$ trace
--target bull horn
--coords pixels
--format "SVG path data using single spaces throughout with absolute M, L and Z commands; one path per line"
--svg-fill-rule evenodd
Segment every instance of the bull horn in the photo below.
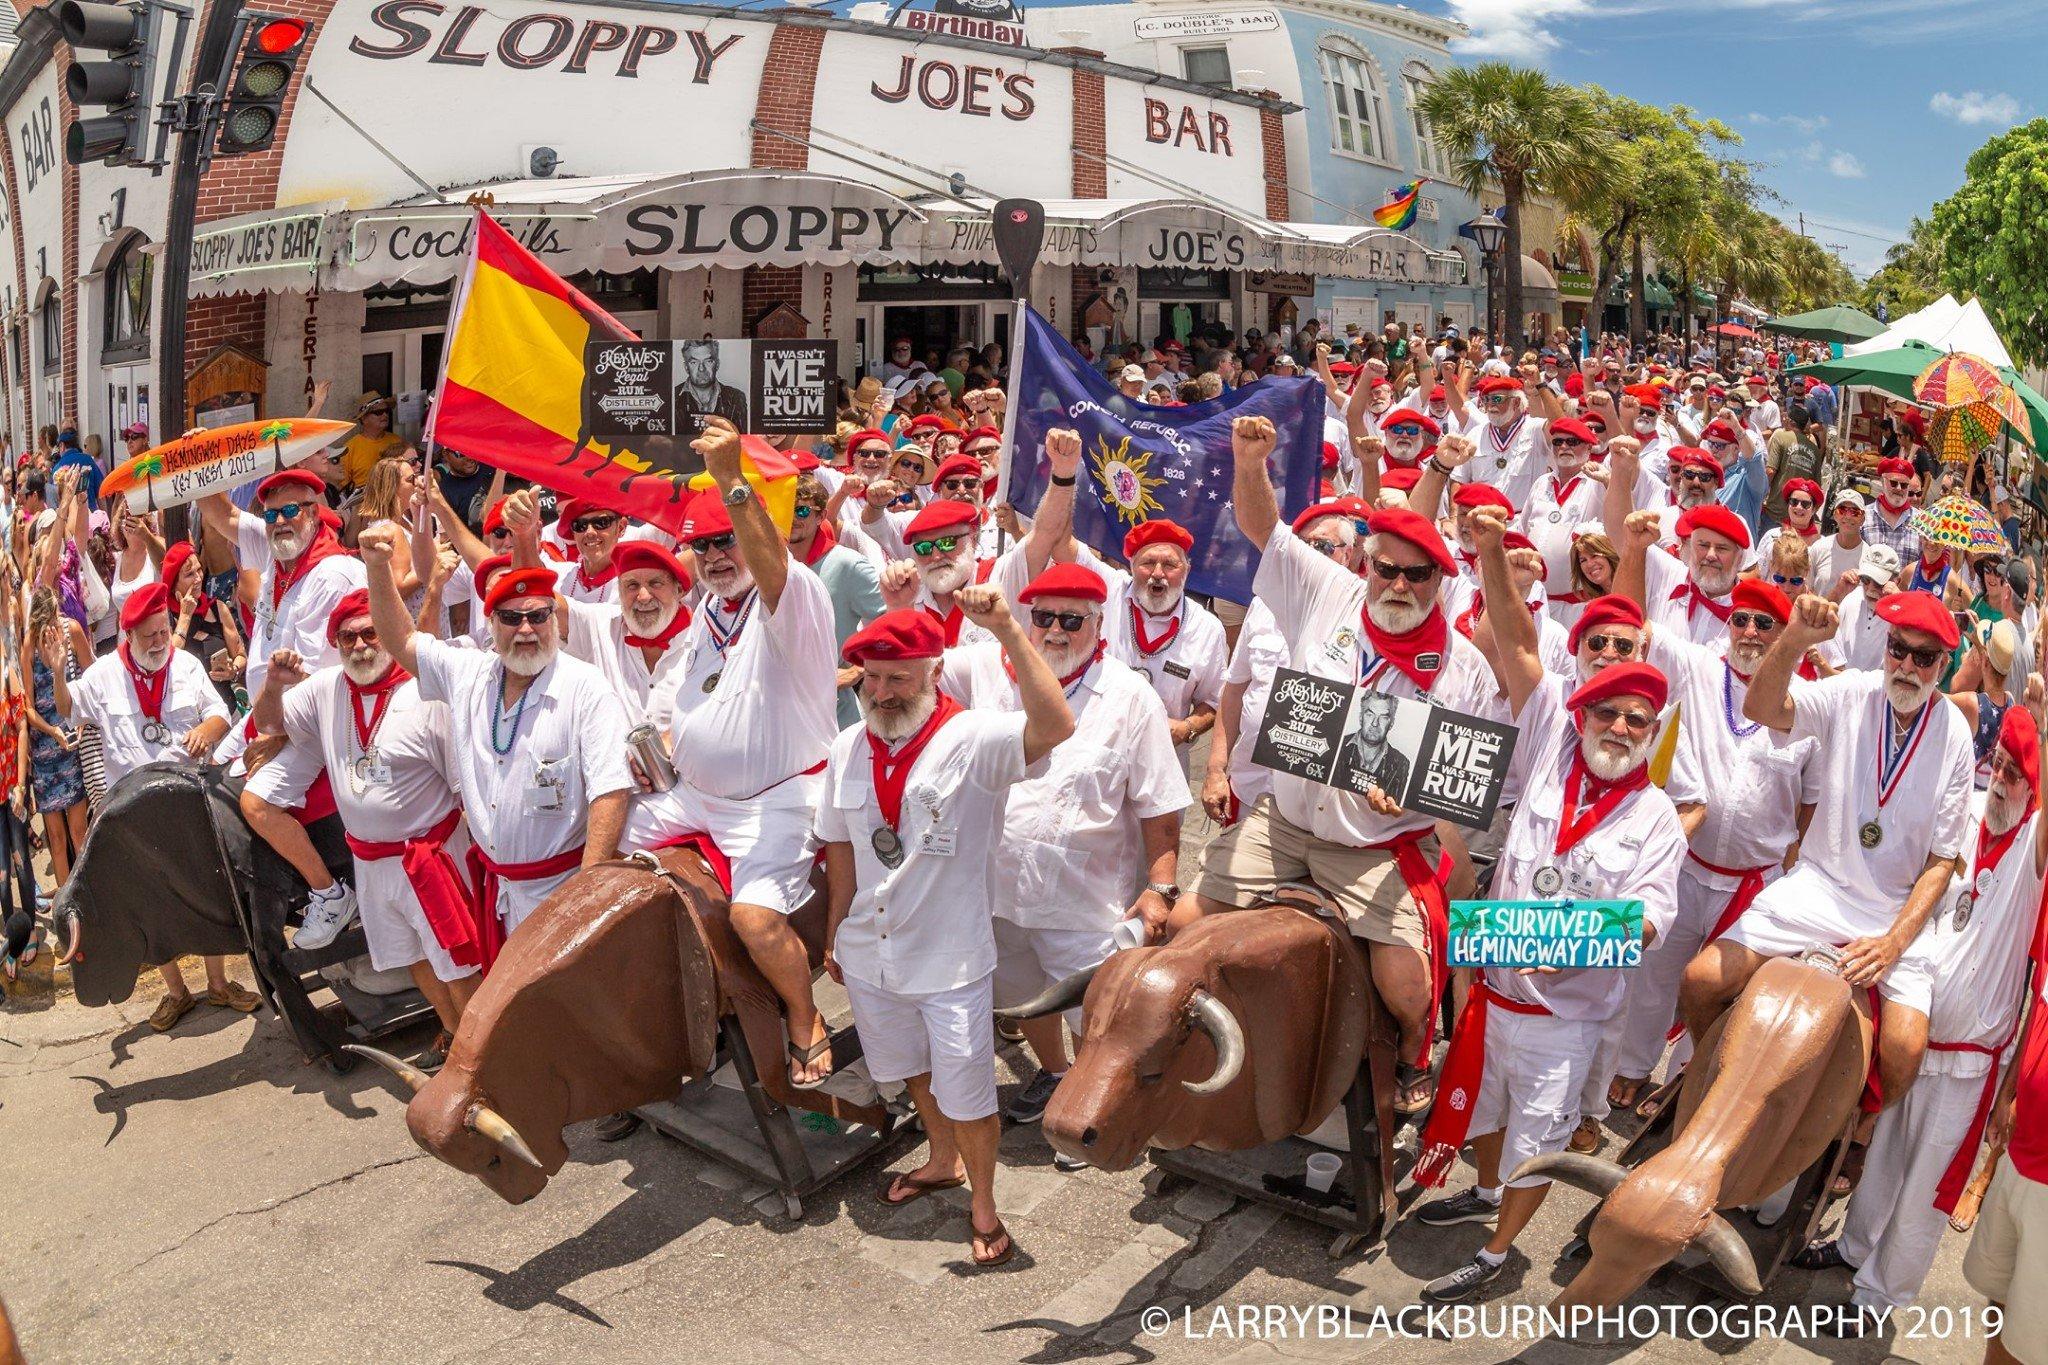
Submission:
M 998 1020 L 1008 1023 L 1017 1023 L 1064 1012 L 1081 1004 L 1100 963 L 1058 981 L 1034 999 L 1011 1009 L 997 1010 L 996 1015 Z
M 1761 1292 L 1761 1280 L 1753 1255 L 1744 1238 L 1723 1216 L 1714 1213 L 1703 1231 L 1693 1239 L 1692 1245 L 1705 1252 L 1716 1269 L 1742 1294 L 1754 1296 Z
M 1563 1182 L 1598 1197 L 1607 1197 L 1626 1177 L 1626 1171 L 1616 1162 L 1588 1154 L 1561 1151 L 1536 1155 L 1522 1163 L 1509 1177 L 1512 1182 L 1540 1176 Z
M 1234 1081 L 1242 1069 L 1246 1050 L 1244 1037 L 1239 1023 L 1224 1004 L 1205 990 L 1197 990 L 1189 1001 L 1193 1024 L 1207 1034 L 1215 1048 L 1217 1059 L 1215 1069 L 1209 1077 L 1199 1082 L 1187 1081 L 1182 1083 L 1190 1093 L 1200 1096 L 1214 1095 Z
M 416 1095 L 427 1086 L 428 1074 L 409 1062 L 403 1062 L 387 1052 L 381 1052 L 373 1047 L 365 1047 L 360 1043 L 343 1043 L 340 1048 L 344 1052 L 353 1052 L 359 1057 L 367 1057 L 412 1088 L 412 1093 Z
M 75 910 L 59 914 L 58 919 L 68 927 L 67 944 L 63 951 L 56 960 L 56 966 L 70 965 L 78 956 L 82 943 L 82 917 Z
M 510 1123 L 495 1111 L 480 1103 L 470 1107 L 464 1123 L 473 1131 L 493 1142 L 506 1152 L 538 1170 L 544 1170 L 542 1164 Z

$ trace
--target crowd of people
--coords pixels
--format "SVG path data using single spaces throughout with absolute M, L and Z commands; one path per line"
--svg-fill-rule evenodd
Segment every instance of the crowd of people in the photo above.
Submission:
M 1298 346 L 1143 349 L 1110 374 L 1130 400 L 1187 401 L 1305 371 L 1324 387 L 1328 412 L 1321 500 L 1283 512 L 1268 469 L 1279 435 L 1265 418 L 1238 418 L 1231 438 L 1236 529 L 1262 552 L 1251 603 L 1199 602 L 1186 590 L 1196 536 L 1155 518 L 1108 547 L 1075 538 L 1081 438 L 1060 429 L 1035 452 L 1050 478 L 1036 507 L 1003 503 L 1001 354 L 968 353 L 857 386 L 833 438 L 799 450 L 794 516 L 779 526 L 744 470 L 751 438 L 716 421 L 693 443 L 710 478 L 673 534 L 445 453 L 432 468 L 399 439 L 377 394 L 338 466 L 272 474 L 247 506 L 204 498 L 188 538 L 166 542 L 159 517 L 100 505 L 78 461 L 35 454 L 4 479 L 11 550 L 0 632 L 19 763 L 0 835 L 31 922 L 38 842 L 59 882 L 104 791 L 143 763 L 221 763 L 248 772 L 242 812 L 313 889 L 295 944 L 321 947 L 360 918 L 374 968 L 407 970 L 451 1033 L 501 941 L 580 868 L 696 834 L 728 863 L 732 926 L 784 1006 L 791 1085 L 827 1084 L 834 1064 L 805 949 L 788 922 L 823 862 L 832 978 L 844 984 L 872 1080 L 906 1087 L 930 1138 L 927 1159 L 881 1187 L 891 1206 L 965 1183 L 974 1263 L 999 1266 L 1017 1252 L 994 1201 L 999 1126 L 1041 1117 L 1085 1032 L 1079 1010 L 1022 1025 L 1032 1075 L 1001 1097 L 993 1015 L 1106 958 L 1310 880 L 1367 953 L 1374 986 L 1401 1029 L 1400 1111 L 1426 1117 L 1417 1179 L 1438 1187 L 1470 1149 L 1471 1185 L 1419 1205 L 1421 1223 L 1487 1227 L 1470 1261 L 1426 1288 L 1436 1301 L 1474 1296 L 1499 1274 L 1549 1188 L 1515 1170 L 1535 1155 L 1599 1149 L 1613 1121 L 1667 1104 L 1693 1045 L 1767 959 L 1832 948 L 1850 985 L 1875 992 L 1882 1109 L 1863 1126 L 1841 1233 L 1801 1259 L 1849 1271 L 1854 1304 L 1898 1307 L 1919 1293 L 1946 1223 L 1938 1205 L 1985 1135 L 2007 1151 L 1965 1266 L 2019 1341 L 2048 1341 L 2048 1028 L 2026 1033 L 2048 831 L 2037 811 L 2047 712 L 2035 564 L 2015 515 L 2008 545 L 1964 555 L 1923 534 L 1920 506 L 1961 487 L 2012 503 L 1997 472 L 1943 468 L 1904 405 L 1868 469 L 1833 446 L 1834 392 L 1784 374 L 1798 351 L 1739 358 L 1563 335 L 1506 355 L 1477 335 L 1327 343 L 1304 327 Z M 1267 690 L 1279 667 L 1516 725 L 1521 738 L 1493 826 L 1473 831 L 1252 762 Z M 1445 897 L 1558 897 L 1643 902 L 1641 968 L 1445 971 Z M 348 830 L 354 878 L 332 877 L 303 824 L 333 810 Z M 153 1024 L 171 1029 L 196 1000 L 173 965 Z M 1196 805 L 1219 832 L 1183 867 L 1182 832 Z M 255 1007 L 209 960 L 208 1001 Z M 1429 1046 L 1446 995 L 1458 1005 L 1447 1049 Z

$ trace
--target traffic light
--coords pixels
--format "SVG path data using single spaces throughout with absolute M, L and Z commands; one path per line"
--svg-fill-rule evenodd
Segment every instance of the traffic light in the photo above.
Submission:
M 147 140 L 151 125 L 155 15 L 144 7 L 99 3 L 92 0 L 63 0 L 57 7 L 58 29 L 75 56 L 104 53 L 104 60 L 71 60 L 65 71 L 66 88 L 74 108 L 80 112 L 66 131 L 66 157 L 73 166 L 95 161 L 134 165 L 147 164 Z M 96 107 L 106 112 L 87 118 L 84 111 Z
M 247 23 L 239 60 L 227 89 L 218 142 L 218 155 L 229 156 L 265 150 L 273 142 L 294 71 L 306 51 L 313 25 L 298 18 L 254 15 Z

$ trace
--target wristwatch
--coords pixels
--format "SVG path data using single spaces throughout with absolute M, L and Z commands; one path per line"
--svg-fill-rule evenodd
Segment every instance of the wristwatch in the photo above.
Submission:
M 1166 883 L 1147 882 L 1146 890 L 1170 902 L 1176 900 L 1182 892 L 1176 884 Z
M 743 481 L 723 495 L 723 500 L 726 506 L 733 508 L 737 508 L 753 496 L 752 485 Z

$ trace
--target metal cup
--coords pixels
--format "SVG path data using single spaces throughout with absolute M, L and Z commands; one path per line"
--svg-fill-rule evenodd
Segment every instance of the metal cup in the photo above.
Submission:
M 653 792 L 665 792 L 671 790 L 678 782 L 678 772 L 669 756 L 656 726 L 650 722 L 643 722 L 629 731 L 627 738 L 628 755 Z

